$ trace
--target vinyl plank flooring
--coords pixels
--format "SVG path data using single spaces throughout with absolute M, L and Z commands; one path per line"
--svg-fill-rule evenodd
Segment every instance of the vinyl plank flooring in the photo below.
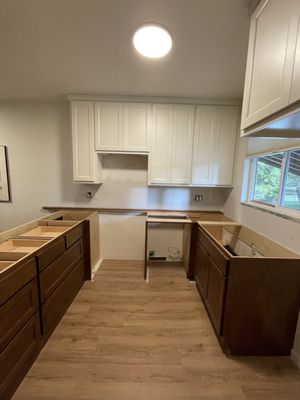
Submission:
M 159 266 L 151 267 L 149 284 L 143 280 L 143 264 L 135 261 L 104 261 L 93 282 L 86 282 L 14 396 L 14 400 L 132 400 L 137 399 L 150 400 L 257 400 L 267 397 L 273 400 L 299 399 L 300 377 L 299 371 L 287 357 L 226 357 L 221 350 L 195 285 L 186 280 L 182 266 Z

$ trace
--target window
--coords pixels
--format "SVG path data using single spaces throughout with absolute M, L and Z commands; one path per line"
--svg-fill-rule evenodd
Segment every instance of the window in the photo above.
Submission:
M 300 149 L 290 151 L 268 154 L 250 159 L 250 174 L 248 178 L 249 181 L 247 197 L 247 201 L 283 210 L 286 209 L 300 210 Z

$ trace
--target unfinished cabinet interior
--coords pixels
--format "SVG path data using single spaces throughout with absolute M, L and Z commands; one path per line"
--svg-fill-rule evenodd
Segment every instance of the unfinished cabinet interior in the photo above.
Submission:
M 151 119 L 151 105 L 147 103 L 139 103 L 99 102 L 95 102 L 95 150 L 102 152 L 135 152 L 139 153 L 148 152 L 150 147 Z
M 73 168 L 73 181 L 79 183 L 84 183 L 97 184 L 102 183 L 102 168 L 101 161 L 98 155 L 94 150 L 94 134 L 95 130 L 94 125 L 94 106 L 93 102 L 87 101 L 73 101 L 71 104 L 72 138 Z
M 14 392 L 78 292 L 85 280 L 91 278 L 90 231 L 93 227 L 92 220 L 96 213 L 86 212 L 66 212 L 62 211 L 0 234 L 0 355 L 1 365 L 9 365 L 9 368 L 2 368 L 0 374 L 0 399 L 10 399 Z
M 274 115 L 300 99 L 299 80 L 300 69 L 299 58 L 299 19 L 300 13 L 298 0 L 288 0 L 284 2 L 284 7 L 281 0 L 262 0 L 252 15 L 251 22 L 245 83 L 241 126 L 243 135 L 251 133 L 251 126 L 259 123 L 265 119 Z
M 197 228 L 197 234 L 194 263 L 194 277 L 200 294 L 205 305 L 218 338 L 225 352 L 234 355 L 289 355 L 293 345 L 300 304 L 300 260 L 299 255 L 291 251 L 246 227 L 233 222 L 213 223 L 205 222 Z

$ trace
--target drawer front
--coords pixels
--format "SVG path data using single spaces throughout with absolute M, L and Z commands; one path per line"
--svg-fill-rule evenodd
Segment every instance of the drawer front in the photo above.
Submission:
M 221 272 L 225 275 L 227 274 L 227 269 L 228 261 L 224 254 L 220 251 L 217 247 L 206 234 L 199 229 L 198 237 L 202 246 L 206 249 L 210 256 L 214 261 L 217 265 Z
M 6 347 L 0 354 L 0 399 L 10 399 L 12 395 L 26 374 L 28 370 L 37 356 L 39 351 L 40 327 L 38 313 L 36 313 L 26 324 L 22 329 Z
M 0 353 L 3 349 L 15 335 L 19 331 L 38 309 L 38 297 L 37 282 L 36 278 L 35 278 L 12 297 L 5 303 L 0 307 Z
M 223 309 L 225 290 L 225 279 L 217 266 L 209 256 L 209 266 L 208 281 L 206 299 L 206 304 L 213 324 L 219 336 L 222 332 Z
M 83 250 L 82 240 L 80 240 L 71 247 L 61 256 L 49 265 L 41 272 L 40 277 L 40 281 L 41 299 L 43 303 L 46 299 L 60 283 L 79 260 L 82 258 Z
M 72 270 L 65 278 L 61 283 L 48 298 L 42 306 L 42 310 L 43 332 L 46 338 L 48 338 L 62 317 L 69 306 L 80 289 L 83 283 L 84 279 L 84 265 L 82 260 L 76 264 Z
M 13 267 L 4 274 L 0 276 L 0 306 L 5 302 L 18 291 L 23 287 L 31 280 L 36 276 L 36 261 L 34 257 L 28 261 L 24 263 L 20 261 L 20 265 Z
M 62 254 L 65 250 L 65 244 L 63 236 L 62 238 L 61 238 L 50 245 L 47 248 L 37 255 L 38 264 L 39 272 Z
M 71 231 L 72 232 L 67 233 L 65 237 L 66 241 L 66 248 L 68 248 L 70 247 L 77 241 L 82 237 L 83 233 L 82 229 L 82 225 L 79 226 Z

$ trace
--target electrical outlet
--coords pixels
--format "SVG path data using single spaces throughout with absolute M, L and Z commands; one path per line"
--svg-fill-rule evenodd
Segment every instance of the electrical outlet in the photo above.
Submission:
M 149 257 L 154 257 L 155 255 L 155 250 L 149 250 Z
M 203 195 L 199 194 L 201 195 L 195 195 L 194 200 L 199 202 L 203 201 Z

